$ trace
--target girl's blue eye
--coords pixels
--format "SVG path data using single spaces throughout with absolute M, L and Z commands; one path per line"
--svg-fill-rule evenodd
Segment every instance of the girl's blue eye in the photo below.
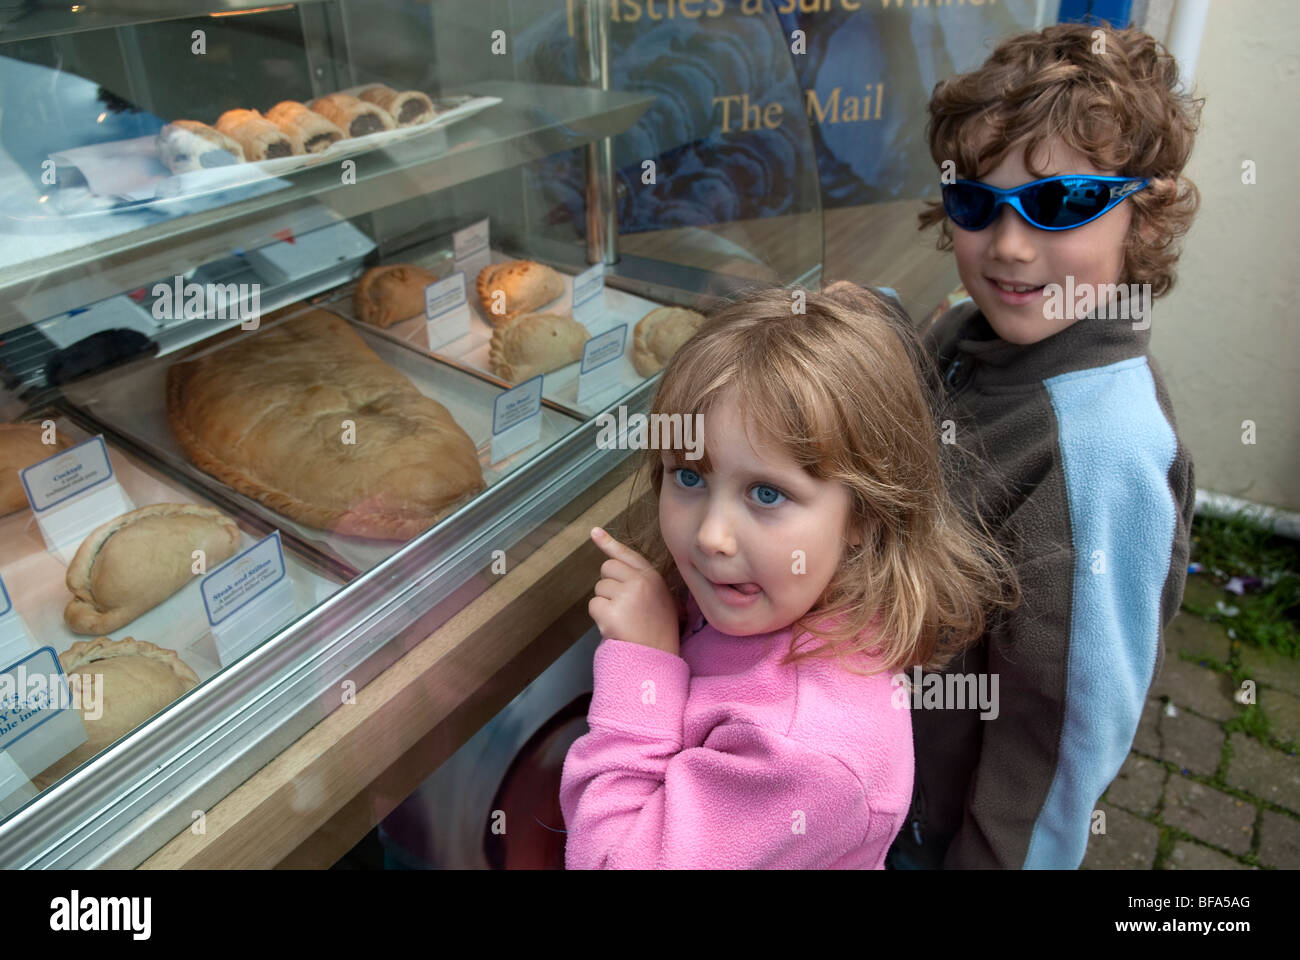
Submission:
M 785 495 L 778 489 L 769 485 L 764 484 L 760 484 L 752 488 L 756 502 L 763 506 L 768 507 L 778 505 L 786 499 Z
M 679 485 L 688 489 L 696 488 L 702 485 L 703 481 L 701 476 L 694 471 L 684 468 L 676 468 L 674 472 L 676 480 Z

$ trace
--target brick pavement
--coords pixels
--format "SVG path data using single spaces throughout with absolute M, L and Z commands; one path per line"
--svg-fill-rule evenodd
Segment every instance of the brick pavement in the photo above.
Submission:
M 1300 661 L 1255 648 L 1229 637 L 1223 624 L 1212 624 L 1181 611 L 1167 631 L 1165 665 L 1147 700 L 1134 745 L 1118 776 L 1103 795 L 1087 851 L 1082 869 L 1298 869 L 1300 861 Z M 1205 577 L 1193 576 L 1187 581 L 1186 600 L 1209 606 L 1226 595 Z M 1234 701 L 1234 670 L 1240 680 L 1254 680 L 1257 703 L 1254 711 Z M 1261 731 L 1257 715 L 1267 718 L 1267 731 Z

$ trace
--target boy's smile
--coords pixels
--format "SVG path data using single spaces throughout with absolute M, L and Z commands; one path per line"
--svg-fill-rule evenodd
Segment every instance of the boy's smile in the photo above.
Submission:
M 1066 285 L 1066 276 L 1072 277 L 1075 289 L 1089 283 L 1097 287 L 1118 283 L 1132 214 L 1129 202 L 1122 203 L 1092 222 L 1069 230 L 1051 231 L 1035 228 L 1009 206 L 1000 207 L 992 224 L 980 231 L 967 231 L 953 224 L 954 251 L 962 283 L 1000 338 L 1008 342 L 1025 345 L 1041 341 L 1072 325 L 1076 319 L 1068 311 L 1062 319 L 1049 319 L 1045 308 L 1049 301 L 1043 289 L 1049 284 Z M 1043 146 L 1041 174 L 1030 173 L 1025 164 L 1023 147 L 1011 152 L 993 169 L 978 179 L 994 187 L 1009 189 L 1040 178 L 1064 174 L 1118 175 L 1117 171 L 1098 169 L 1083 155 L 1054 137 Z
M 774 632 L 789 626 L 813 607 L 838 567 L 850 510 L 850 494 L 841 484 L 812 477 L 777 446 L 746 435 L 746 422 L 730 390 L 705 417 L 705 446 L 712 470 L 705 474 L 688 466 L 676 469 L 666 458 L 659 510 L 661 533 L 678 569 L 708 622 L 723 634 L 745 636 Z

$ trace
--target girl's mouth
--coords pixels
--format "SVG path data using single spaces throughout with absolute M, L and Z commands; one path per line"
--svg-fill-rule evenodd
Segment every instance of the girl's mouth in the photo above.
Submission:
M 762 591 L 758 584 L 750 582 L 730 584 L 719 584 L 710 580 L 709 583 L 712 587 L 716 596 L 723 602 L 729 605 L 739 607 L 748 605 L 756 601 Z

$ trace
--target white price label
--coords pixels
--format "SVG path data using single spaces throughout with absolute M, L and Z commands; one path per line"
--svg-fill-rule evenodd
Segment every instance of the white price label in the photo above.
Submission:
M 493 422 L 490 461 L 495 464 L 540 439 L 541 424 L 543 376 L 539 375 L 499 395 L 494 401 Z
M 627 325 L 623 324 L 611 330 L 591 338 L 585 342 L 578 386 L 578 403 L 584 403 L 615 385 L 625 372 L 623 360 L 626 348 L 627 334 Z
M 429 349 L 435 349 L 470 333 L 470 313 L 467 299 L 465 273 L 457 272 L 445 279 L 429 285 L 425 289 L 426 317 Z
M 203 579 L 201 587 L 204 606 L 210 624 L 215 627 L 246 605 L 255 600 L 285 577 L 285 568 L 278 530 L 222 565 Z
M 113 479 L 113 471 L 102 436 L 96 436 L 37 463 L 21 471 L 21 480 L 33 509 L 38 514 L 88 490 Z
M 573 285 L 572 313 L 575 320 L 591 330 L 602 318 L 605 306 L 604 299 L 605 284 L 604 280 L 605 264 L 598 263 L 574 278 Z
M 453 242 L 454 258 L 458 261 L 466 259 L 489 248 L 489 220 L 485 218 L 453 234 Z

